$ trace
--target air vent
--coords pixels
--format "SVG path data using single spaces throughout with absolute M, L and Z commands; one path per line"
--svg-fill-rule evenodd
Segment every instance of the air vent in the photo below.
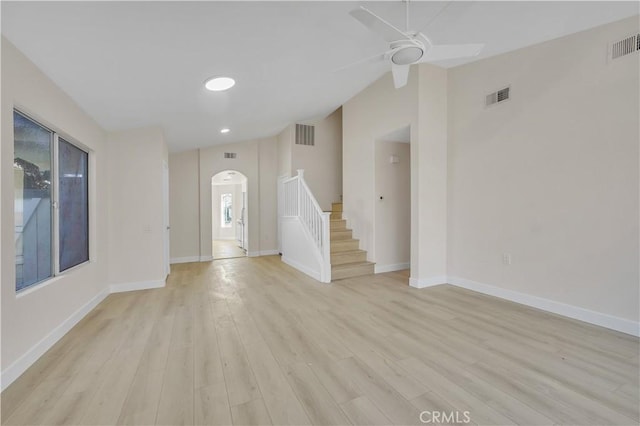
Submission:
M 490 106 L 507 100 L 510 98 L 510 87 L 507 87 L 492 93 L 486 96 L 486 106 Z
M 314 132 L 315 128 L 311 125 L 296 124 L 295 144 L 302 145 L 315 146 L 314 139 Z
M 638 33 L 625 38 L 619 41 L 611 43 L 610 50 L 610 57 L 612 60 L 631 54 L 635 52 L 640 51 L 640 33 Z
M 227 159 L 233 159 L 237 158 L 237 153 L 225 152 L 224 154 L 224 158 Z

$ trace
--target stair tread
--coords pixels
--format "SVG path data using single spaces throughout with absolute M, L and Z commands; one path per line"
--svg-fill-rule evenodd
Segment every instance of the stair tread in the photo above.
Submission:
M 375 265 L 375 263 L 367 261 L 361 261 L 359 262 L 355 262 L 336 265 L 332 265 L 332 269 L 348 269 L 356 267 L 364 266 Z
M 359 249 L 354 249 L 350 250 L 346 250 L 338 252 L 342 255 L 343 254 L 353 254 L 358 253 L 358 254 L 362 252 L 366 252 L 365 250 Z

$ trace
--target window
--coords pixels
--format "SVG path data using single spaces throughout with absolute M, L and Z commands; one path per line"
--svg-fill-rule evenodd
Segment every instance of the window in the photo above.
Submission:
M 232 226 L 232 193 L 226 193 L 221 195 L 221 227 L 228 228 Z
M 38 283 L 89 260 L 88 199 L 88 153 L 17 111 L 14 111 L 14 184 L 16 290 L 18 291 Z

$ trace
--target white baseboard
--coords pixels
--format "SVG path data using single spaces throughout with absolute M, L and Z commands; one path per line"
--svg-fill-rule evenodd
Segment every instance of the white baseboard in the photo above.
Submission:
M 607 328 L 635 336 L 640 336 L 640 323 L 606 314 L 567 304 L 539 297 L 506 289 L 457 277 L 449 277 L 448 282 L 453 285 L 482 293 L 550 312 Z
M 447 282 L 447 276 L 437 276 L 435 277 L 426 278 L 424 279 L 410 278 L 409 283 L 410 286 L 416 288 L 425 288 L 448 283 Z
M 81 320 L 103 300 L 109 295 L 109 288 L 105 288 L 55 328 L 2 372 L 0 380 L 1 384 L 1 388 L 3 391 L 15 380 L 22 374 Z
M 248 251 L 247 254 L 248 257 L 269 256 L 270 255 L 278 255 L 280 251 L 276 250 L 263 250 L 261 251 Z
M 283 262 L 292 267 L 319 281 L 321 281 L 320 271 L 315 271 L 297 262 L 290 259 L 285 256 L 282 256 L 281 259 Z
M 214 259 L 212 255 L 208 255 L 210 256 L 200 256 L 199 259 L 200 262 L 206 262 L 213 261 Z
M 115 293 L 133 291 L 151 289 L 157 288 L 161 288 L 165 286 L 165 280 L 155 280 L 153 281 L 146 281 L 125 283 L 115 284 L 110 284 L 110 293 Z
M 188 257 L 170 258 L 170 264 L 190 263 L 195 262 L 199 262 L 201 257 L 197 256 L 192 256 Z
M 379 273 L 383 273 L 396 271 L 409 269 L 410 267 L 410 263 L 400 263 L 398 264 L 394 264 L 380 265 L 376 264 L 374 267 L 374 273 L 378 274 Z

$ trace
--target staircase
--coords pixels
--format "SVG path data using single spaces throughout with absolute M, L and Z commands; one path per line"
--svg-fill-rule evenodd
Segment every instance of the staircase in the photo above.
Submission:
M 332 203 L 332 209 L 330 217 L 330 247 L 331 269 L 331 279 L 336 280 L 365 275 L 370 275 L 374 273 L 374 263 L 366 261 L 367 252 L 359 249 L 359 240 L 353 239 L 351 230 L 346 228 L 346 220 L 342 219 L 342 215 L 343 207 L 342 203 Z

